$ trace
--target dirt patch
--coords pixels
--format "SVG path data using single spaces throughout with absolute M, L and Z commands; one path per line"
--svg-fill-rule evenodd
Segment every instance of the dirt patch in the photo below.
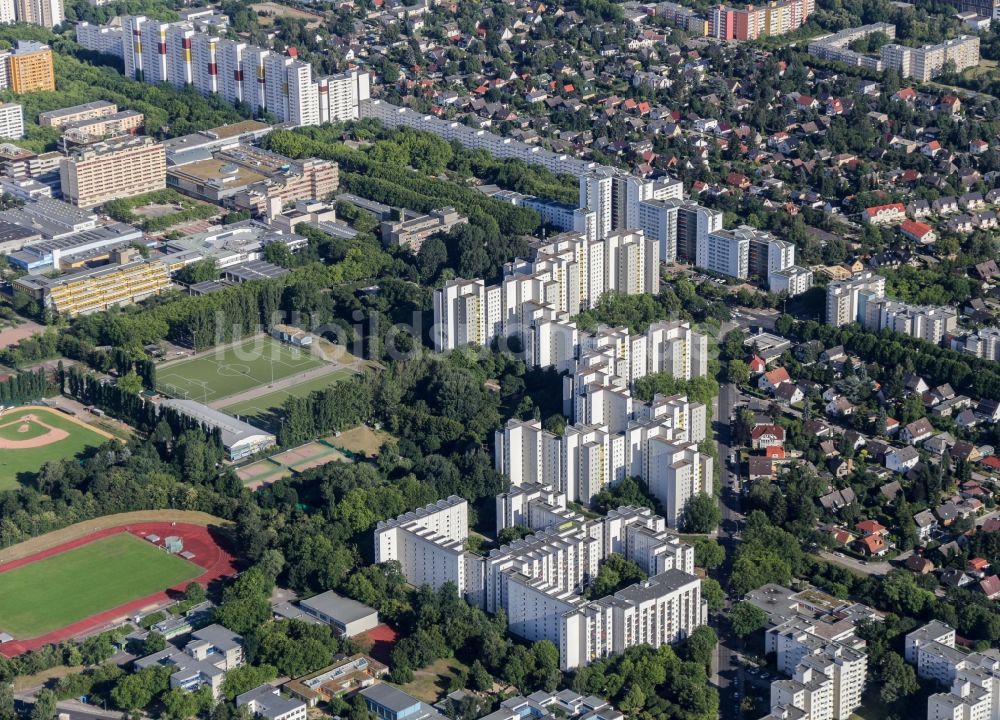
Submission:
M 25 541 L 16 545 L 0 550 L 0 564 L 6 564 L 64 544 L 99 531 L 131 524 L 150 522 L 181 523 L 206 527 L 211 525 L 224 526 L 230 524 L 226 520 L 203 512 L 178 510 L 152 510 L 150 511 L 139 511 L 109 515 L 75 524 Z
M 31 336 L 36 333 L 44 332 L 45 327 L 33 322 L 26 322 L 14 327 L 0 330 L 0 348 L 5 348 L 16 344 L 22 340 Z
M 395 440 L 392 434 L 379 430 L 375 430 L 365 425 L 360 425 L 354 428 L 341 432 L 339 436 L 328 436 L 324 441 L 338 449 L 369 457 L 377 456 L 382 445 L 387 441 Z

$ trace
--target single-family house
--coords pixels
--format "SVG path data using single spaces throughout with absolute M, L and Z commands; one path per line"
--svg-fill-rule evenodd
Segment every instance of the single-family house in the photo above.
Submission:
M 996 575 L 991 575 L 980 580 L 978 584 L 979 589 L 988 599 L 993 600 L 1000 599 L 1000 578 Z
M 931 538 L 931 534 L 938 528 L 938 520 L 930 510 L 924 510 L 915 514 L 913 518 L 917 528 L 918 539 L 923 542 Z
M 782 446 L 785 440 L 786 434 L 785 428 L 779 425 L 773 424 L 756 425 L 751 432 L 752 447 L 757 450 L 777 446 Z
M 894 448 L 887 453 L 885 457 L 885 467 L 895 472 L 904 473 L 914 466 L 919 460 L 919 454 L 913 447 L 908 446 L 903 448 Z
M 935 567 L 933 562 L 922 556 L 913 554 L 905 561 L 905 567 L 912 572 L 918 575 L 926 575 L 933 571 Z
M 871 557 L 879 557 L 887 553 L 889 549 L 889 545 L 884 536 L 876 535 L 871 535 L 860 538 L 856 543 L 858 550 Z
M 780 367 L 770 371 L 766 372 L 762 374 L 758 382 L 758 388 L 765 391 L 773 393 L 776 388 L 783 383 L 790 383 L 791 379 L 786 368 Z
M 772 459 L 765 457 L 753 456 L 748 459 L 748 477 L 751 481 L 763 479 L 769 479 L 773 478 L 773 463 Z
M 900 439 L 912 445 L 923 441 L 931 437 L 934 433 L 934 428 L 925 416 L 904 426 L 900 434 Z

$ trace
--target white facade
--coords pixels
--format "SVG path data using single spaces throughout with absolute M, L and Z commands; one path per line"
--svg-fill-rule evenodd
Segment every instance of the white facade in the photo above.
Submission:
M 298 59 L 293 51 L 287 56 L 244 43 L 198 31 L 193 22 L 159 23 L 140 16 L 124 16 L 122 20 L 121 54 L 124 58 L 126 75 L 139 78 L 148 83 L 167 82 L 178 87 L 192 85 L 201 93 L 207 95 L 217 94 L 229 102 L 245 102 L 256 112 L 270 112 L 280 120 L 297 126 L 314 125 L 324 122 L 359 118 L 358 105 L 369 98 L 369 75 L 357 71 L 313 80 L 311 65 Z M 113 54 L 108 47 L 115 33 L 111 30 L 89 28 L 77 34 L 84 46 Z
M 456 496 L 451 497 L 390 520 L 379 522 L 374 533 L 376 563 L 398 561 L 408 582 L 414 586 L 428 585 L 436 589 L 449 582 L 454 583 L 460 595 L 465 597 L 475 578 L 467 578 L 466 572 L 469 555 L 465 549 L 465 542 L 468 537 L 468 506 L 466 501 Z
M 885 297 L 885 278 L 870 272 L 864 272 L 847 281 L 832 282 L 827 286 L 826 305 L 826 322 L 831 325 L 840 326 L 854 322 L 862 322 L 866 316 L 869 302 Z
M 697 248 L 696 265 L 701 268 L 740 279 L 747 279 L 749 270 L 749 238 L 743 236 L 732 231 L 721 229 L 708 234 L 704 244 L 699 244 Z
M 870 300 L 866 303 L 865 312 L 861 320 L 864 327 L 874 331 L 886 329 L 937 344 L 942 340 L 945 335 L 953 332 L 957 329 L 958 313 L 956 309 L 945 306 L 914 306 L 884 297 Z
M 955 649 L 955 630 L 944 623 L 935 620 L 906 636 L 906 661 L 917 665 L 917 677 L 950 688 L 950 692 L 937 693 L 928 698 L 927 714 L 928 720 L 995 720 L 1000 714 L 1000 660 L 993 651 L 987 653 L 965 652 Z
M 97 26 L 86 22 L 81 22 L 76 25 L 76 40 L 83 48 L 104 54 L 120 58 L 124 57 L 123 43 L 126 38 L 124 28 L 120 25 Z
M 23 108 L 20 104 L 12 103 L 4 103 L 0 105 L 0 138 L 9 139 L 21 139 L 24 135 L 24 123 Z
M 677 259 L 677 222 L 679 209 L 677 205 L 664 200 L 648 200 L 638 203 L 638 226 L 646 236 L 658 242 L 660 251 L 660 261 L 666 263 L 674 263 Z
M 769 291 L 773 293 L 787 293 L 790 297 L 801 294 L 812 288 L 813 274 L 811 270 L 797 265 L 793 265 L 769 274 Z

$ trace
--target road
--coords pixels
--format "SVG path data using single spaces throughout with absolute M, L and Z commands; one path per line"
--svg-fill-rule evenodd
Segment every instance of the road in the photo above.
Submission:
M 731 631 L 726 615 L 732 605 L 728 597 L 728 586 L 732 561 L 738 541 L 739 505 L 739 494 L 730 482 L 731 477 L 738 474 L 738 468 L 728 462 L 732 449 L 730 420 L 739 394 L 733 384 L 725 383 L 720 385 L 720 392 L 713 406 L 713 426 L 721 469 L 720 509 L 722 514 L 722 521 L 716 538 L 726 551 L 726 562 L 711 573 L 727 592 L 723 613 L 714 615 L 709 622 L 720 638 L 713 667 L 712 681 L 720 691 L 720 718 L 738 720 L 741 716 L 739 707 L 743 692 L 744 679 L 741 667 L 734 656 L 740 649 L 739 641 Z
M 70 720 L 121 720 L 125 717 L 124 713 L 112 710 L 104 710 L 98 706 L 84 704 L 76 700 L 64 700 L 57 703 L 57 711 L 59 715 L 67 715 Z M 30 713 L 35 701 L 35 693 L 41 688 L 36 688 L 31 691 L 16 694 L 14 698 L 15 710 L 20 714 L 26 715 Z
M 839 555 L 828 551 L 820 551 L 819 555 L 825 560 L 834 564 L 840 565 L 860 574 L 875 576 L 883 576 L 893 569 L 894 565 L 887 561 L 869 562 L 863 562 L 843 554 Z M 906 561 L 913 551 L 906 551 L 895 557 L 895 562 L 898 564 Z

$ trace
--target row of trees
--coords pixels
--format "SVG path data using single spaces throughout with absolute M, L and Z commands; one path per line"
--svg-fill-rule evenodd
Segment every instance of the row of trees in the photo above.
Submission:
M 39 400 L 51 394 L 53 389 L 48 380 L 44 368 L 34 371 L 15 374 L 0 383 L 0 406 L 16 405 L 35 400 Z

